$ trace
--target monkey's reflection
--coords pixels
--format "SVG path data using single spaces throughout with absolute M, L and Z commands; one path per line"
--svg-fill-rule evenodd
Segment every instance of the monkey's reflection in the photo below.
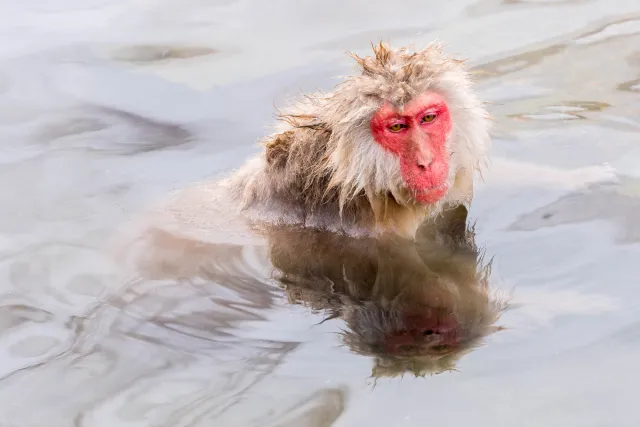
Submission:
M 451 370 L 462 355 L 479 345 L 484 337 L 500 329 L 495 323 L 502 309 L 502 302 L 491 298 L 488 282 L 490 267 L 475 244 L 473 229 L 465 226 L 466 210 L 454 214 L 462 217 L 448 223 L 454 228 L 437 230 L 428 235 L 424 233 L 414 242 L 394 236 L 379 240 L 363 238 L 356 239 L 336 234 L 298 228 L 272 229 L 269 233 L 269 257 L 275 269 L 274 273 L 292 303 L 303 304 L 314 310 L 325 310 L 329 318 L 339 317 L 345 321 L 348 328 L 343 334 L 343 340 L 353 352 L 375 357 L 374 376 L 393 376 L 409 372 L 420 375 Z
M 376 358 L 373 376 L 394 376 L 409 372 L 419 376 L 452 370 L 460 357 L 482 343 L 483 338 L 501 328 L 494 326 L 502 309 L 502 302 L 492 298 L 488 284 L 491 263 L 485 263 L 481 252 L 475 243 L 475 233 L 466 223 L 466 209 L 458 208 L 443 215 L 436 227 L 427 227 L 412 241 L 392 234 L 383 238 L 355 238 L 340 234 L 299 227 L 267 227 L 260 231 L 266 242 L 268 263 L 273 267 L 272 274 L 291 302 L 326 312 L 328 317 L 340 317 L 348 327 L 343 334 L 343 341 L 354 352 Z M 241 269 L 228 269 L 238 262 L 232 260 L 234 251 L 230 246 L 198 242 L 155 229 L 147 247 L 145 260 L 139 271 L 151 279 L 179 279 L 199 277 L 222 284 L 237 274 L 242 275 Z

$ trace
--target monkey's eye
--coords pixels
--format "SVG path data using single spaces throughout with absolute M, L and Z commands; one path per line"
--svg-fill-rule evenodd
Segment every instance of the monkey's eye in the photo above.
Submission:
M 424 121 L 422 122 L 427 122 L 427 123 L 431 122 L 436 119 L 436 114 L 434 113 L 429 113 L 425 115 L 422 120 Z
M 389 131 L 390 130 L 393 132 L 397 132 L 406 127 L 407 126 L 401 123 L 397 123 L 389 127 Z

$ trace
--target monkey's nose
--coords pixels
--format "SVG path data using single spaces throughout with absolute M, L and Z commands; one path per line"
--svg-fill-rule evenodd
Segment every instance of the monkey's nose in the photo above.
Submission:
M 426 172 L 430 167 L 432 163 L 432 160 L 422 159 L 418 159 L 416 162 L 416 166 L 420 172 Z

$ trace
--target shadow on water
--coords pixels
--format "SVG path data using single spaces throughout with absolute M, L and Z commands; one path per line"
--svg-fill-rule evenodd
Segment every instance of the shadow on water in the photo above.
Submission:
M 352 352 L 374 358 L 373 377 L 397 376 L 409 373 L 419 376 L 453 370 L 458 359 L 481 344 L 484 337 L 501 329 L 494 325 L 505 306 L 503 301 L 491 295 L 488 283 L 491 267 L 476 244 L 474 230 L 466 224 L 466 209 L 462 207 L 443 216 L 436 228 L 424 227 L 415 242 L 393 236 L 378 240 L 371 238 L 354 238 L 339 234 L 296 227 L 271 227 L 261 229 L 259 233 L 265 239 L 264 264 L 269 266 L 268 280 L 261 281 L 255 278 L 261 273 L 250 271 L 243 252 L 247 247 L 196 242 L 161 230 L 153 230 L 147 240 L 150 255 L 141 259 L 136 268 L 146 279 L 159 280 L 171 279 L 197 286 L 204 281 L 221 284 L 247 294 L 264 292 L 269 280 L 285 292 L 289 304 L 300 304 L 326 316 L 325 320 L 340 318 L 347 327 L 340 333 L 342 341 Z M 260 305 L 266 308 L 268 304 L 265 299 Z

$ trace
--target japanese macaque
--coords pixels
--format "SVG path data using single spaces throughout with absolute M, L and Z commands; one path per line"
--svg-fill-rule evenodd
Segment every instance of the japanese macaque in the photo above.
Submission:
M 444 210 L 461 205 L 469 206 L 472 199 L 474 173 L 484 165 L 490 143 L 488 115 L 472 91 L 471 80 L 464 62 L 447 57 L 438 45 L 433 44 L 421 51 L 410 53 L 406 48 L 392 49 L 381 43 L 373 48 L 375 56 L 362 58 L 353 55 L 360 68 L 360 75 L 348 77 L 331 92 L 308 95 L 280 113 L 280 124 L 275 133 L 263 139 L 264 149 L 222 184 L 238 206 L 252 221 L 295 224 L 343 232 L 353 235 L 376 235 L 392 233 L 411 238 L 425 218 L 434 217 Z
M 270 256 L 277 277 L 288 296 L 289 302 L 305 305 L 315 311 L 325 311 L 329 318 L 342 318 L 348 327 L 343 333 L 343 341 L 355 353 L 374 357 L 373 377 L 391 377 L 410 373 L 420 376 L 454 370 L 457 361 L 465 354 L 481 345 L 485 337 L 501 329 L 495 325 L 506 303 L 489 289 L 490 263 L 483 263 L 483 257 L 475 244 L 472 229 L 465 229 L 464 234 L 454 238 L 445 235 L 443 239 L 421 238 L 416 242 L 394 237 L 387 239 L 359 238 L 351 239 L 339 234 L 311 231 L 303 228 L 274 230 L 269 240 Z

